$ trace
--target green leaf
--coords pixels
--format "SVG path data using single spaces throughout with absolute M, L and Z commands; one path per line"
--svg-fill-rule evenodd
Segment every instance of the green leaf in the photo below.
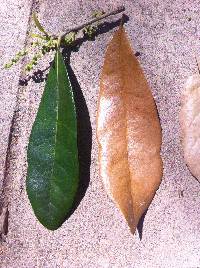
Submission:
M 76 113 L 72 89 L 68 75 L 61 53 L 57 52 L 55 58 L 54 63 L 50 70 L 39 108 L 32 130 L 29 142 L 28 151 L 28 165 L 27 188 L 27 193 L 36 216 L 41 223 L 47 228 L 51 230 L 57 229 L 65 220 L 73 205 L 78 185 L 79 171 L 77 141 L 77 128 Z
M 33 19 L 35 23 L 35 24 L 39 30 L 47 36 L 49 36 L 49 34 L 48 34 L 40 23 L 37 17 L 35 11 L 33 14 Z

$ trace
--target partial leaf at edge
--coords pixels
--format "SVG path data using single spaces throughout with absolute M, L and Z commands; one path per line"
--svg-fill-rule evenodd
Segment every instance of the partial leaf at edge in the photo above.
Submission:
M 28 149 L 28 165 L 27 188 L 27 193 L 36 216 L 41 223 L 50 230 L 55 230 L 64 222 L 73 205 L 78 185 L 78 161 L 77 138 L 77 128 L 76 113 L 72 90 L 70 82 L 64 62 L 61 53 L 57 52 L 55 58 L 54 63 L 50 70 L 44 91 L 30 137 Z

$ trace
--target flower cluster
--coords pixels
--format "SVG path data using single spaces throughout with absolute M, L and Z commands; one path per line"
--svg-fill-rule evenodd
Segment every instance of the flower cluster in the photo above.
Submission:
M 20 51 L 16 54 L 14 58 L 13 59 L 12 58 L 10 62 L 4 65 L 4 69 L 5 67 L 6 69 L 11 67 L 18 62 L 21 58 L 25 56 L 28 52 L 27 50 L 23 50 L 21 51 Z
M 83 28 L 83 33 L 89 37 L 90 38 L 92 38 L 94 34 L 95 34 L 97 30 L 97 26 L 95 25 L 90 25 Z
M 77 32 L 73 31 L 73 30 L 64 36 L 63 37 L 61 41 L 59 41 L 59 37 L 52 36 L 46 32 L 46 31 L 42 26 L 39 21 L 35 13 L 33 15 L 33 19 L 35 23 L 35 25 L 41 33 L 41 34 L 32 33 L 29 35 L 37 41 L 32 42 L 29 49 L 25 49 L 21 51 L 19 51 L 11 61 L 4 65 L 4 68 L 9 68 L 13 66 L 15 64 L 23 57 L 28 54 L 29 51 L 35 52 L 36 49 L 36 53 L 28 64 L 26 64 L 25 69 L 25 70 L 29 72 L 30 71 L 38 64 L 38 60 L 42 58 L 42 56 L 51 51 L 52 50 L 54 50 L 60 46 L 60 42 L 63 46 L 70 45 L 74 43 L 76 39 Z M 87 26 L 82 28 L 82 30 L 83 34 L 90 38 L 92 38 L 97 30 L 98 26 L 96 25 L 89 25 Z M 97 17 L 96 18 L 100 17 L 105 13 L 102 11 L 98 11 L 94 13 L 93 12 L 93 17 Z

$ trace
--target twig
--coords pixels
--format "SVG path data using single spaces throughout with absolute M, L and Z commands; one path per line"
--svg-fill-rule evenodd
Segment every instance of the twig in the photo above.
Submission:
M 30 62 L 26 65 L 25 70 L 30 72 L 33 68 L 33 66 L 37 65 L 37 62 L 42 56 L 43 55 L 51 50 L 59 47 L 62 41 L 65 41 L 65 45 L 71 45 L 76 39 L 76 33 L 80 30 L 85 28 L 85 30 L 84 34 L 90 36 L 96 31 L 92 28 L 86 28 L 86 27 L 91 25 L 94 23 L 104 19 L 110 16 L 115 15 L 124 11 L 125 11 L 125 7 L 124 6 L 120 6 L 114 10 L 97 17 L 97 16 L 89 21 L 84 23 L 80 25 L 69 28 L 64 32 L 62 32 L 58 35 L 48 34 L 39 21 L 37 17 L 36 13 L 33 13 L 33 18 L 36 26 L 45 36 L 40 35 L 32 33 L 31 35 L 33 38 L 37 38 L 44 39 L 45 43 L 38 43 L 38 41 L 32 43 L 32 47 L 41 46 L 41 54 L 40 52 L 35 55 L 34 56 Z M 19 51 L 12 60 L 4 65 L 4 68 L 9 68 L 13 66 L 15 64 L 24 56 L 28 53 L 27 49 L 26 51 Z M 70 33 L 73 35 L 66 40 L 64 40 L 65 36 Z M 122 25 L 124 19 L 122 15 L 121 24 Z
M 65 36 L 71 32 L 76 32 L 82 29 L 87 26 L 104 19 L 110 16 L 115 15 L 124 11 L 125 11 L 125 7 L 123 6 L 121 6 L 116 9 L 110 12 L 105 14 L 100 17 L 95 18 L 89 21 L 77 26 L 69 28 L 64 32 L 59 35 L 61 39 L 65 37 Z M 52 37 L 56 38 L 59 36 L 54 36 Z

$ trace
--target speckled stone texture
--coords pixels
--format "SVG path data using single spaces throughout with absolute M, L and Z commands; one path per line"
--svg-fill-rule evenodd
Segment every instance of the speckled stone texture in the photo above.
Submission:
M 37 9 L 41 21 L 49 31 L 57 33 L 72 25 L 80 23 L 89 17 L 94 10 L 103 8 L 106 12 L 124 3 L 129 20 L 125 26 L 134 50 L 140 53 L 139 59 L 151 88 L 157 105 L 163 132 L 162 154 L 164 165 L 164 174 L 162 182 L 147 212 L 144 222 L 142 240 L 139 239 L 138 233 L 132 236 L 122 215 L 106 194 L 98 174 L 96 130 L 96 115 L 99 79 L 106 47 L 115 29 L 110 30 L 98 36 L 95 41 L 87 41 L 83 43 L 78 51 L 71 54 L 71 66 L 85 98 L 89 112 L 92 129 L 92 145 L 90 175 L 90 182 L 85 195 L 75 212 L 56 232 L 48 231 L 36 220 L 25 192 L 26 162 L 26 148 L 33 121 L 38 107 L 44 84 L 35 82 L 31 79 L 26 86 L 18 86 L 22 64 L 10 70 L 1 70 L 0 119 L 0 174 L 3 181 L 3 170 L 10 126 L 18 94 L 17 114 L 14 125 L 14 137 L 12 141 L 10 166 L 8 171 L 10 183 L 9 228 L 8 234 L 1 243 L 0 250 L 0 268 L 33 268 L 37 267 L 48 268 L 78 268 L 82 267 L 127 268 L 195 268 L 200 267 L 200 216 L 200 185 L 192 176 L 184 163 L 180 140 L 180 130 L 178 116 L 180 105 L 180 97 L 187 77 L 197 71 L 195 58 L 200 52 L 200 12 L 199 1 L 172 1 L 141 1 L 90 1 L 54 0 L 28 1 L 0 0 L 0 23 L 1 29 L 0 52 L 0 63 L 5 63 L 19 49 L 31 41 L 29 36 L 26 40 L 26 31 L 33 28 L 32 24 L 28 22 L 31 9 Z M 48 65 L 46 58 L 41 63 L 41 69 Z M 108 20 L 116 20 L 121 16 L 116 16 Z

